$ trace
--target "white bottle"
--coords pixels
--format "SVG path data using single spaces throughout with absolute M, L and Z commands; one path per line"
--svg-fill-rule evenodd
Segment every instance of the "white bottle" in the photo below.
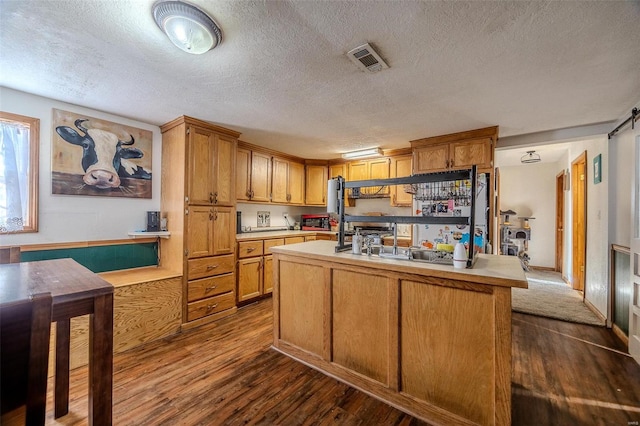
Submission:
M 361 236 L 360 235 L 356 229 L 356 233 L 352 236 L 352 253 L 355 254 L 361 254 L 362 250 Z
M 458 242 L 455 246 L 453 254 L 453 262 L 454 268 L 466 268 L 466 251 L 464 246 L 462 243 Z

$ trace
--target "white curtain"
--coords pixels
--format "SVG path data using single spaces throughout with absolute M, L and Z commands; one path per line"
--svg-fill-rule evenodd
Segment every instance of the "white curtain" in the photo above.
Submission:
M 0 176 L 0 233 L 19 231 L 23 229 L 23 224 L 28 223 L 29 181 L 29 128 L 19 124 L 0 121 Z

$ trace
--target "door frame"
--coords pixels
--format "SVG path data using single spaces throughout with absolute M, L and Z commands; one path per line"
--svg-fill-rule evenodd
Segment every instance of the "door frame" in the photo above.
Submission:
M 555 272 L 560 272 L 562 277 L 564 277 L 564 207 L 565 197 L 564 192 L 566 184 L 566 174 L 563 169 L 556 177 L 556 240 L 555 248 L 556 252 L 555 259 L 556 260 L 555 267 Z
M 587 154 L 586 150 L 571 162 L 572 198 L 572 270 L 571 283 L 573 289 L 583 292 L 583 298 L 585 298 L 586 253 L 587 249 L 586 245 L 587 217 L 587 168 L 586 166 Z

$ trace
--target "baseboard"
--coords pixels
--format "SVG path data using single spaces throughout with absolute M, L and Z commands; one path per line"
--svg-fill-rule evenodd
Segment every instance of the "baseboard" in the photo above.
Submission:
M 629 342 L 628 337 L 616 324 L 612 324 L 612 329 L 614 333 L 625 345 L 628 349 Z
M 571 283 L 567 277 L 563 275 L 562 278 L 562 279 L 565 283 L 571 287 Z
M 601 320 L 603 324 L 606 324 L 606 317 L 604 317 L 600 311 L 589 301 L 585 298 L 583 300 L 586 306 Z

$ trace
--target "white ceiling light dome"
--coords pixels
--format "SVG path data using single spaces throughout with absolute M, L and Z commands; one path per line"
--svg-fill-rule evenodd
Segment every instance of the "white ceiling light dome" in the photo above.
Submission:
M 222 42 L 222 32 L 220 28 L 209 15 L 197 7 L 181 1 L 177 1 L 169 0 L 156 2 L 153 7 L 152 12 L 155 21 L 172 42 L 172 43 L 185 52 L 193 54 L 202 54 L 214 48 Z
M 527 151 L 527 153 L 521 157 L 521 162 L 525 164 L 541 162 L 541 158 L 539 154 L 538 154 L 534 151 Z

